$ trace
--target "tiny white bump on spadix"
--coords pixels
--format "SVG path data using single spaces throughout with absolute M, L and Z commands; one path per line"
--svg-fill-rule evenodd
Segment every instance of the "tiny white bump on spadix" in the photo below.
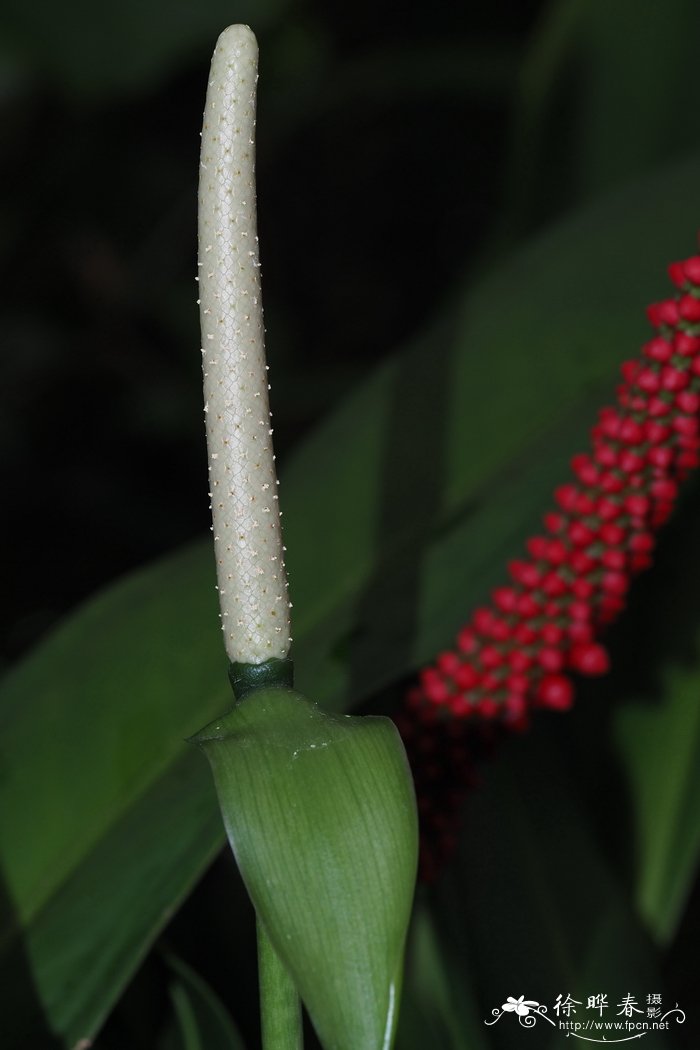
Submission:
M 205 406 L 214 538 L 222 622 L 227 654 L 231 661 L 256 664 L 288 655 L 291 640 L 282 541 L 270 423 L 257 235 L 254 150 L 258 48 L 253 32 L 246 26 L 233 25 L 219 36 L 212 60 L 202 132 L 199 195 L 199 285 Z

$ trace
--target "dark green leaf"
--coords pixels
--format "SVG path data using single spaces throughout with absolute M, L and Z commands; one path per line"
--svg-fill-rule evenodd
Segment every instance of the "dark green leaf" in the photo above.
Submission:
M 516 100 L 512 154 L 506 171 L 509 181 L 505 232 L 511 233 L 513 224 L 529 227 L 541 213 L 551 216 L 552 202 L 561 209 L 589 200 L 593 195 L 698 148 L 700 141 L 700 118 L 687 100 L 693 96 L 693 47 L 700 31 L 700 10 L 693 0 L 671 0 L 663 5 L 641 6 L 633 0 L 619 0 L 614 6 L 587 0 L 556 0 L 548 6 L 532 38 L 521 73 L 521 89 Z
M 631 592 L 628 610 L 609 639 L 613 662 L 612 674 L 582 690 L 577 716 L 577 779 L 582 785 L 607 854 L 624 879 L 627 890 L 656 940 L 666 945 L 676 932 L 694 882 L 700 846 L 697 814 L 700 807 L 700 725 L 697 699 L 700 694 L 700 563 L 696 553 L 700 516 L 700 487 L 690 482 L 680 511 L 661 534 L 653 569 L 638 580 Z
M 676 666 L 665 669 L 661 686 L 662 706 L 630 702 L 615 713 L 614 736 L 626 777 L 626 785 L 632 805 L 633 831 L 636 851 L 635 878 L 636 903 L 654 933 L 661 941 L 667 941 L 676 929 L 693 882 L 700 850 L 700 718 L 700 669 L 696 664 L 692 668 Z
M 580 791 L 572 777 L 568 754 L 574 745 L 576 718 L 552 719 L 526 738 L 513 740 L 486 771 L 481 789 L 470 798 L 457 860 L 434 891 L 434 903 L 445 967 L 454 981 L 475 988 L 481 1009 L 482 1026 L 509 996 L 530 999 L 546 1006 L 549 1017 L 556 1021 L 555 1000 L 568 994 L 579 1003 L 574 1020 L 601 1019 L 586 1008 L 588 995 L 605 994 L 609 1005 L 602 1020 L 619 1020 L 620 999 L 632 993 L 644 1012 L 646 994 L 662 991 L 653 945 L 603 856 L 586 813 L 577 800 Z M 516 1015 L 505 1013 L 488 1032 L 489 1047 L 519 1046 L 512 1038 Z M 535 1038 L 539 1049 L 560 1047 L 567 1033 L 539 1019 Z M 673 1045 L 667 1032 L 653 1033 L 660 1048 Z
M 423 1050 L 427 1047 L 439 1047 L 443 1050 L 487 1050 L 488 1043 L 469 978 L 464 972 L 450 973 L 445 965 L 427 895 L 419 892 L 416 902 L 407 950 L 404 980 L 404 991 L 397 1035 L 397 1050 Z
M 3 887 L 2 970 L 4 1013 L 14 1015 L 18 1040 L 36 1028 L 61 1034 L 68 1046 L 92 1035 L 142 959 L 144 951 L 223 842 L 210 775 L 184 743 L 208 710 L 212 716 L 227 703 L 226 662 L 220 651 L 216 627 L 216 602 L 200 547 L 182 552 L 119 584 L 68 621 L 33 657 L 4 681 L 0 709 L 2 744 L 2 806 L 0 812 Z M 173 603 L 173 584 L 182 598 Z
M 243 1041 L 227 1011 L 212 990 L 202 978 L 178 957 L 169 954 L 167 961 L 174 974 L 170 987 L 170 994 L 174 1012 L 173 1023 L 159 1045 L 157 1050 L 246 1050 Z

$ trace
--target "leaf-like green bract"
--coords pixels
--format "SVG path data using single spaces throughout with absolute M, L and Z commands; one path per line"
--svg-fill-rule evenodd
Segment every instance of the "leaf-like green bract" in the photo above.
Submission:
M 380 1050 L 391 1045 L 398 1010 L 404 945 L 414 890 L 417 853 L 417 823 L 413 787 L 403 747 L 393 724 L 386 718 L 330 715 L 288 688 L 268 688 L 251 693 L 226 716 L 208 726 L 194 740 L 203 747 L 212 766 L 229 840 L 251 897 L 272 944 L 293 977 L 326 1050 Z

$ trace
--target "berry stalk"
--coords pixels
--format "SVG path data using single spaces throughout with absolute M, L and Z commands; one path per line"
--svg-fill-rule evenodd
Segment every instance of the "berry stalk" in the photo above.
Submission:
M 397 720 L 412 763 L 428 849 L 423 855 L 424 873 L 434 870 L 434 861 L 451 849 L 455 818 L 464 790 L 473 777 L 467 738 L 471 727 L 493 739 L 500 731 L 527 729 L 533 710 L 541 707 L 561 711 L 572 707 L 575 675 L 604 675 L 611 662 L 603 641 L 606 627 L 623 612 L 633 578 L 651 565 L 656 535 L 672 513 L 683 481 L 700 463 L 700 255 L 668 267 L 676 290 L 673 297 L 648 307 L 647 316 L 655 332 L 635 359 L 624 362 L 615 402 L 600 411 L 587 451 L 572 457 L 570 479 L 555 490 L 553 507 L 543 517 L 543 531 L 527 540 L 525 555 L 508 563 L 508 581 L 493 591 L 490 604 L 478 608 L 458 635 L 454 647 L 439 654 L 434 663 L 421 671 L 417 684 L 409 690 Z

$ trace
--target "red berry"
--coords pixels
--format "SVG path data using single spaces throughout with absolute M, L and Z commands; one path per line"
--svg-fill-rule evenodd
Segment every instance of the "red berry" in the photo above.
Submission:
M 623 507 L 621 503 L 615 502 L 606 498 L 601 498 L 596 505 L 596 514 L 604 521 L 609 521 L 613 520 L 621 515 L 623 511 Z
M 499 667 L 503 661 L 503 656 L 500 650 L 493 646 L 484 646 L 479 654 L 482 666 L 490 670 Z
M 593 542 L 595 535 L 591 529 L 586 526 L 583 522 L 575 521 L 569 526 L 568 533 L 568 537 L 573 544 L 578 547 L 585 547 L 589 545 Z
M 537 658 L 539 663 L 543 670 L 549 673 L 556 673 L 562 670 L 564 665 L 564 657 L 560 650 L 553 648 L 544 648 L 539 653 Z
M 514 611 L 517 605 L 518 597 L 517 593 L 513 588 L 505 587 L 500 587 L 493 591 L 492 596 L 495 605 L 504 612 L 508 613 Z
M 668 503 L 660 503 L 655 507 L 651 523 L 653 527 L 660 528 L 666 522 L 673 512 L 674 504 L 670 502 Z
M 547 623 L 542 626 L 540 633 L 542 639 L 546 646 L 554 647 L 560 645 L 564 636 L 564 632 L 562 628 L 555 624 L 551 623 Z
M 665 470 L 669 468 L 673 460 L 674 456 L 673 450 L 667 446 L 661 446 L 650 449 L 647 454 L 647 459 L 651 465 L 660 469 Z
M 623 551 L 615 548 L 605 549 L 601 559 L 603 565 L 609 569 L 621 571 L 625 569 L 627 560 Z
M 650 491 L 654 499 L 661 502 L 667 502 L 672 503 L 677 497 L 678 491 L 678 487 L 676 483 L 670 479 L 660 479 L 651 483 Z
M 515 693 L 519 693 L 523 694 L 527 692 L 530 685 L 530 681 L 529 677 L 523 674 L 511 674 L 506 680 L 506 685 L 508 689 Z
M 700 256 L 693 256 L 683 262 L 683 267 L 685 274 L 690 282 L 694 284 L 700 284 Z
M 581 454 L 574 456 L 571 462 L 572 469 L 582 483 L 587 486 L 594 486 L 598 481 L 600 472 L 594 463 L 592 463 L 589 456 Z
M 669 276 L 673 284 L 682 289 L 688 279 L 682 262 L 676 262 L 669 264 L 668 269 Z
M 532 657 L 527 653 L 520 649 L 515 649 L 508 655 L 508 661 L 510 666 L 515 673 L 521 674 L 531 666 L 532 662 Z
M 457 669 L 462 666 L 460 657 L 457 653 L 450 651 L 439 653 L 436 662 L 438 669 L 446 675 L 453 676 Z
M 551 533 L 556 534 L 562 531 L 566 524 L 566 518 L 562 515 L 555 512 L 549 512 L 544 515 L 543 521 L 546 529 Z
M 549 540 L 545 537 L 536 536 L 530 538 L 526 543 L 527 548 L 532 557 L 538 560 L 545 560 L 548 548 Z
M 591 643 L 574 646 L 570 653 L 570 665 L 580 673 L 585 675 L 594 676 L 605 674 L 609 669 L 609 657 L 603 646 L 595 643 Z
M 650 368 L 644 368 L 638 375 L 636 381 L 638 387 L 648 393 L 653 394 L 658 392 L 661 387 L 660 377 L 658 373 Z
M 547 553 L 547 561 L 554 566 L 558 566 L 563 564 L 568 560 L 569 550 L 566 544 L 560 539 L 552 539 L 549 543 Z
M 644 465 L 644 460 L 642 456 L 629 449 L 625 449 L 620 453 L 619 460 L 619 465 L 621 470 L 627 474 L 632 474 L 641 470 Z
M 568 587 L 566 582 L 556 571 L 548 572 L 546 577 L 542 580 L 541 588 L 544 594 L 550 598 L 560 597 L 567 593 Z
M 640 362 L 635 359 L 624 361 L 621 367 L 621 373 L 625 382 L 631 384 L 635 382 L 641 367 Z
M 686 294 L 681 297 L 677 305 L 678 312 L 683 319 L 691 323 L 697 323 L 700 319 L 700 300 L 690 294 Z
M 688 371 L 681 371 L 669 365 L 664 368 L 661 375 L 663 389 L 673 392 L 676 392 L 685 389 L 690 383 L 690 375 Z
M 626 418 L 622 422 L 619 429 L 619 439 L 627 444 L 634 445 L 640 444 L 644 439 L 644 428 L 634 420 L 630 418 Z
M 544 677 L 538 689 L 538 698 L 542 706 L 555 710 L 568 710 L 573 704 L 573 687 L 569 679 L 561 675 L 555 674 Z
M 599 534 L 602 542 L 609 546 L 618 546 L 624 541 L 625 535 L 625 531 L 619 526 L 613 523 L 606 523 L 600 526 Z
M 583 577 L 579 577 L 573 581 L 572 588 L 572 592 L 576 598 L 586 601 L 593 595 L 595 588 L 591 581 Z
M 671 433 L 670 428 L 654 420 L 647 420 L 644 427 L 645 435 L 647 441 L 655 445 L 667 440 Z
M 555 491 L 555 499 L 559 506 L 565 511 L 570 512 L 574 510 L 579 492 L 576 486 L 570 483 L 558 487 Z
M 420 679 L 423 692 L 427 699 L 434 703 L 440 704 L 444 703 L 449 699 L 451 692 L 448 686 L 444 680 L 434 668 L 428 668 L 421 671 Z
M 599 612 L 599 620 L 604 623 L 608 623 L 615 619 L 624 608 L 625 604 L 623 599 L 615 595 L 607 595 L 600 601 Z
M 511 575 L 515 581 L 528 588 L 533 589 L 539 584 L 541 578 L 541 574 L 537 567 L 531 563 L 522 561 L 513 561 L 509 563 L 509 570 Z
M 678 457 L 678 464 L 679 470 L 688 471 L 696 469 L 700 464 L 700 456 L 697 451 L 683 451 Z
M 536 633 L 529 624 L 522 622 L 517 625 L 514 630 L 513 636 L 516 643 L 523 646 L 529 646 L 536 640 Z
M 454 673 L 453 677 L 456 685 L 463 690 L 468 690 L 473 688 L 478 684 L 480 676 L 473 666 L 469 664 L 461 664 Z
M 690 436 L 696 436 L 698 432 L 700 425 L 697 418 L 685 416 L 677 416 L 673 421 L 673 429 L 680 434 Z
M 573 621 L 568 629 L 568 634 L 572 641 L 577 644 L 586 644 L 592 641 L 594 634 L 593 628 L 590 623 L 582 621 Z
M 518 598 L 517 609 L 518 615 L 526 619 L 530 619 L 536 617 L 540 612 L 540 608 L 539 603 L 535 600 L 531 594 L 523 594 Z
M 661 302 L 657 305 L 659 309 L 659 314 L 662 324 L 667 325 L 672 327 L 678 324 L 679 318 L 679 309 L 678 304 L 675 299 L 670 299 Z
M 647 357 L 654 361 L 665 362 L 669 360 L 672 355 L 672 346 L 668 341 L 660 337 L 656 337 L 643 346 L 643 351 Z
M 459 650 L 468 655 L 472 654 L 477 647 L 477 640 L 474 631 L 469 627 L 464 627 L 459 633 L 457 637 L 457 642 Z
M 673 341 L 673 351 L 681 356 L 694 357 L 700 349 L 700 338 L 683 331 L 678 331 L 674 334 Z
M 601 434 L 608 438 L 615 440 L 619 437 L 622 421 L 615 410 L 608 408 L 602 410 L 600 414 L 600 423 L 595 429 L 596 432 Z
M 518 732 L 523 731 L 527 728 L 528 724 L 526 702 L 523 696 L 515 694 L 510 694 L 506 699 L 504 703 L 504 720 L 511 730 Z
M 602 466 L 606 468 L 612 468 L 616 466 L 618 461 L 617 451 L 611 446 L 600 443 L 596 445 L 594 451 L 594 456 L 597 462 Z
M 512 634 L 512 628 L 506 620 L 495 618 L 493 622 L 490 635 L 495 641 L 504 642 L 510 639 Z
M 613 494 L 621 491 L 625 486 L 623 478 L 617 474 L 612 472 L 608 472 L 603 474 L 600 480 L 600 484 L 603 491 L 610 494 Z
M 639 532 L 631 537 L 629 543 L 630 549 L 635 552 L 648 552 L 654 549 L 655 544 L 655 540 L 652 534 L 648 532 Z
M 577 498 L 574 510 L 576 514 L 582 517 L 587 517 L 593 515 L 595 512 L 596 504 L 593 498 L 584 492 L 580 492 Z
M 670 324 L 673 329 L 673 324 L 678 324 L 678 308 L 675 299 L 664 299 L 664 302 L 653 302 L 650 307 L 646 308 L 646 314 L 655 328 L 660 328 L 662 324 Z
M 650 417 L 654 419 L 662 418 L 668 414 L 669 410 L 669 404 L 661 397 L 652 397 L 648 404 L 648 412 Z
M 642 553 L 633 555 L 630 563 L 631 569 L 634 573 L 638 573 L 647 569 L 652 565 L 652 559 L 649 554 Z
M 624 503 L 625 509 L 632 515 L 638 517 L 644 517 L 649 512 L 650 506 L 649 500 L 645 495 L 636 493 L 626 496 Z
M 481 607 L 475 610 L 473 617 L 473 623 L 476 630 L 480 633 L 489 636 L 491 632 L 495 618 L 493 613 L 489 608 Z
M 604 590 L 609 593 L 617 596 L 621 596 L 627 593 L 629 585 L 626 575 L 618 571 L 609 571 L 603 574 L 601 583 Z
M 675 403 L 680 410 L 688 414 L 693 415 L 697 414 L 700 410 L 700 394 L 687 390 L 683 390 L 676 395 Z
M 595 559 L 582 550 L 574 550 L 570 556 L 569 561 L 569 565 L 572 571 L 578 575 L 585 575 L 592 571 L 596 564 Z

